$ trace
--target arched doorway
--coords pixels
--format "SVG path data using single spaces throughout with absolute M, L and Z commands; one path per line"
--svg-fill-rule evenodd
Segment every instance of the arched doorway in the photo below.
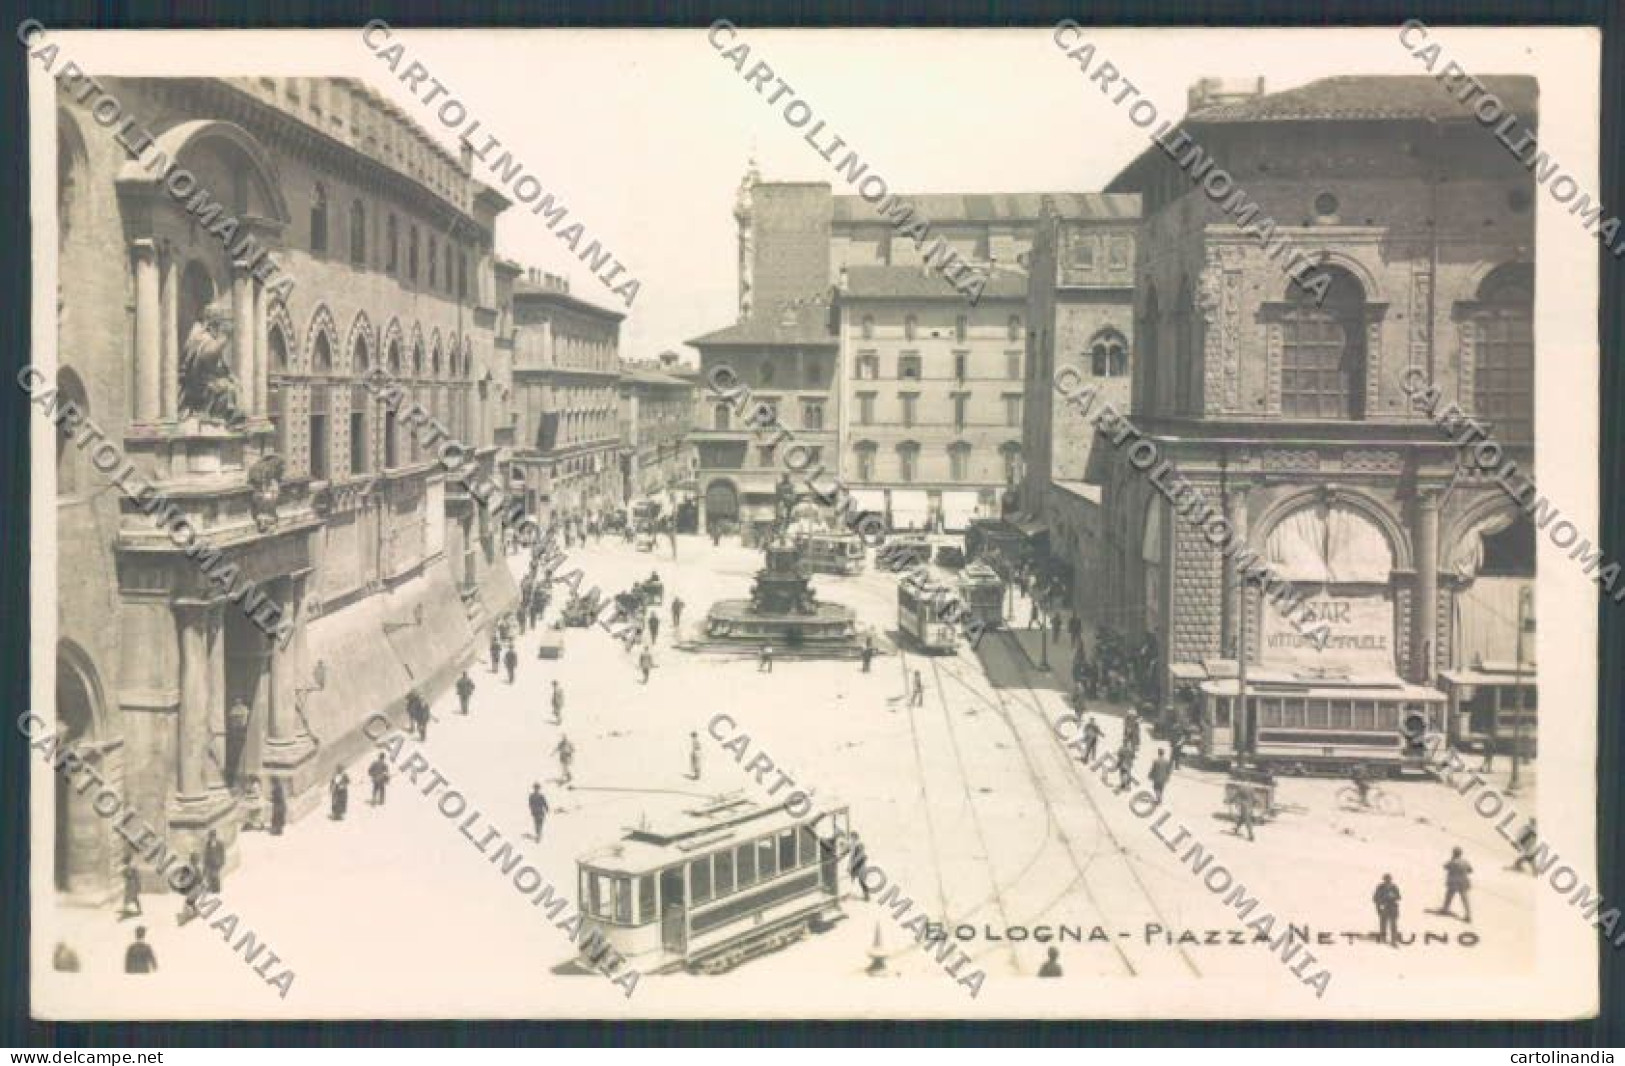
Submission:
M 80 892 L 106 887 L 107 875 L 105 822 L 92 810 L 93 789 L 82 793 L 71 785 L 66 774 L 54 772 L 55 802 L 54 885 L 61 891 Z M 66 646 L 59 649 L 57 664 L 58 742 L 65 748 L 80 748 L 80 756 L 92 765 L 100 757 L 96 746 L 98 713 L 97 687 L 87 672 L 91 669 L 77 650 Z
M 739 513 L 738 489 L 731 481 L 721 480 L 712 482 L 707 486 L 705 494 L 705 517 L 708 530 L 716 531 L 738 521 Z

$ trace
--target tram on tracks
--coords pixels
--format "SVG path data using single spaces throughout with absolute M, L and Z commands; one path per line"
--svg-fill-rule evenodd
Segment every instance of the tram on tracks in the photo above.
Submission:
M 1534 670 L 1520 671 L 1508 666 L 1478 663 L 1477 668 L 1441 672 L 1439 682 L 1450 704 L 1451 742 L 1462 751 L 1487 752 L 1533 758 L 1538 752 L 1538 679 Z
M 844 849 L 837 844 L 848 836 L 850 815 L 846 805 L 815 807 L 797 816 L 785 804 L 769 805 L 731 794 L 684 812 L 665 824 L 628 830 L 619 842 L 585 854 L 578 859 L 578 904 L 585 918 L 597 926 L 604 940 L 643 972 L 724 972 L 753 957 L 773 951 L 805 936 L 811 927 L 842 918 Z
M 827 574 L 850 575 L 859 573 L 863 570 L 866 559 L 866 550 L 862 539 L 854 533 L 835 533 L 815 532 L 807 535 L 803 540 L 801 562 L 811 572 Z
M 1289 774 L 1343 774 L 1359 764 L 1379 773 L 1427 772 L 1427 737 L 1446 735 L 1446 697 L 1435 689 L 1399 682 L 1381 685 L 1341 686 L 1328 682 L 1278 682 L 1248 678 L 1245 704 L 1239 697 L 1239 678 L 1203 681 L 1198 694 L 1198 744 L 1202 761 L 1217 765 L 1250 764 Z
M 900 631 L 910 637 L 920 649 L 929 652 L 953 652 L 957 647 L 960 626 L 965 616 L 965 609 L 954 587 L 941 582 L 926 573 L 917 571 L 904 576 L 898 583 L 898 626 Z
M 1007 587 L 994 568 L 978 560 L 963 569 L 958 578 L 958 592 L 970 618 L 986 630 L 997 630 L 1005 627 L 1004 608 Z

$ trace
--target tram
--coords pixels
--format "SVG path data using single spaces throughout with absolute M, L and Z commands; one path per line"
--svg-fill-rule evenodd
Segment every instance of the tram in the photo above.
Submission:
M 1245 709 L 1238 698 L 1238 678 L 1203 681 L 1198 690 L 1198 741 L 1202 760 L 1214 765 L 1245 763 L 1291 774 L 1342 774 L 1361 764 L 1380 773 L 1427 772 L 1427 735 L 1443 735 L 1446 728 L 1445 697 L 1435 689 L 1403 683 L 1361 686 L 1248 679 Z
M 1533 669 L 1521 671 L 1480 662 L 1478 668 L 1441 672 L 1438 681 L 1449 701 L 1452 744 L 1463 751 L 1496 753 L 1531 758 L 1537 754 L 1538 710 L 1538 679 Z
M 903 577 L 898 586 L 898 629 L 912 638 L 921 649 L 930 652 L 952 652 L 957 648 L 959 624 L 964 617 L 964 609 L 958 595 L 951 586 L 939 582 L 922 572 L 914 572 Z
M 1004 608 L 1006 589 L 1003 581 L 992 567 L 978 560 L 966 567 L 958 578 L 959 595 L 970 617 L 985 630 L 995 630 L 1005 627 Z
M 865 565 L 866 551 L 861 538 L 852 533 L 811 533 L 803 539 L 801 562 L 811 572 L 829 574 L 848 575 L 860 573 Z
M 604 941 L 644 972 L 722 972 L 803 937 L 811 927 L 842 918 L 843 841 L 847 838 L 850 817 L 848 807 L 823 805 L 795 816 L 785 804 L 765 805 L 736 794 L 718 798 L 658 826 L 629 829 L 619 842 L 588 853 L 578 859 L 578 906 L 587 920 L 598 926 Z

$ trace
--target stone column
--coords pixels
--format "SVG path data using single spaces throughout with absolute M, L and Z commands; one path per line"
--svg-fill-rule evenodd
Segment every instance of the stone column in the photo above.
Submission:
M 266 710 L 267 733 L 262 762 L 265 772 L 274 776 L 293 776 L 314 754 L 315 744 L 298 710 L 299 689 L 314 686 L 306 649 L 303 604 L 308 572 L 300 572 L 283 579 L 282 615 L 292 626 L 286 644 L 271 641 Z M 304 781 L 292 784 L 293 792 L 302 791 Z
M 269 298 L 264 285 L 256 280 L 252 282 L 254 314 L 253 319 L 254 361 L 255 373 L 252 385 L 252 399 L 248 409 L 255 415 L 268 415 L 268 363 L 269 359 L 268 342 L 268 308 Z
M 160 331 L 162 316 L 159 273 L 156 244 L 150 240 L 137 240 L 132 247 L 135 263 L 135 341 L 136 391 L 135 418 L 139 423 L 156 421 L 160 414 L 161 374 Z
M 181 678 L 177 744 L 177 794 L 182 801 L 200 801 L 207 792 L 204 777 L 204 763 L 207 758 L 208 735 L 209 665 L 208 632 L 210 608 L 201 602 L 176 604 L 175 613 L 180 632 Z
M 254 413 L 253 391 L 256 380 L 254 327 L 255 323 L 254 294 L 254 282 L 245 263 L 232 263 L 233 366 L 239 386 L 239 409 L 246 415 Z
M 209 695 L 206 716 L 206 748 L 203 759 L 203 776 L 206 789 L 211 792 L 225 791 L 226 680 L 225 649 L 226 642 L 223 606 L 214 606 L 209 612 L 207 666 Z
M 178 319 L 179 275 L 179 257 L 175 248 L 169 246 L 165 249 L 162 278 L 160 338 L 159 403 L 160 418 L 167 420 L 173 420 L 177 415 L 179 338 Z
M 1416 682 L 1426 684 L 1432 681 L 1434 663 L 1437 659 L 1436 626 L 1438 603 L 1438 579 L 1439 495 L 1436 491 L 1424 490 L 1418 494 L 1416 502 L 1414 540 L 1415 547 L 1416 597 L 1412 606 L 1411 635 L 1412 676 Z
M 1246 599 L 1240 594 L 1238 568 L 1235 561 L 1241 549 L 1246 546 L 1248 530 L 1246 505 L 1248 486 L 1233 487 L 1228 491 L 1226 516 L 1234 531 L 1237 550 L 1222 554 L 1221 619 L 1222 646 L 1228 656 L 1239 659 L 1242 650 L 1239 643 L 1241 612 Z

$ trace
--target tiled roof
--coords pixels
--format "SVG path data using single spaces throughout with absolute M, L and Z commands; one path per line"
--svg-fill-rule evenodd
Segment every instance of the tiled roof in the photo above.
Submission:
M 830 328 L 830 310 L 828 302 L 819 302 L 794 305 L 775 315 L 770 309 L 758 308 L 750 318 L 686 342 L 697 347 L 707 345 L 835 345 L 838 340 Z
M 1071 218 L 1131 219 L 1139 217 L 1138 197 L 1106 193 L 1034 192 L 981 194 L 955 193 L 908 195 L 900 194 L 900 199 L 913 206 L 917 214 L 934 223 L 1009 221 L 1032 221 L 1039 218 L 1045 196 L 1051 199 L 1058 214 Z M 877 213 L 875 205 L 855 195 L 833 196 L 833 219 L 835 223 L 883 223 L 888 221 Z
M 537 299 L 548 299 L 607 319 L 620 320 L 625 318 L 624 314 L 587 301 L 547 285 L 532 282 L 527 278 L 522 276 L 514 282 L 513 295 L 516 299 L 522 297 Z
M 846 299 L 906 298 L 911 299 L 964 299 L 965 295 L 958 291 L 940 271 L 928 271 L 918 266 L 874 265 L 854 265 L 846 268 L 846 286 L 842 296 Z M 1026 299 L 1028 275 L 1011 264 L 1002 264 L 989 279 L 979 299 Z
M 625 381 L 663 386 L 692 387 L 694 382 L 690 380 L 653 369 L 623 365 L 621 369 L 621 379 Z
M 1186 125 L 1277 121 L 1472 120 L 1471 97 L 1465 105 L 1455 98 L 1437 78 L 1423 75 L 1377 76 L 1332 76 L 1292 89 L 1204 109 L 1186 116 Z M 1538 84 L 1534 77 L 1518 75 L 1489 75 L 1478 78 L 1487 92 L 1500 98 L 1506 109 L 1531 126 L 1537 115 Z

